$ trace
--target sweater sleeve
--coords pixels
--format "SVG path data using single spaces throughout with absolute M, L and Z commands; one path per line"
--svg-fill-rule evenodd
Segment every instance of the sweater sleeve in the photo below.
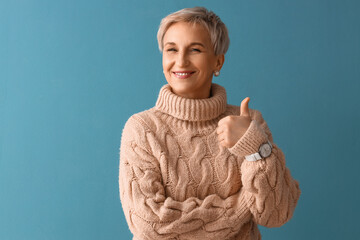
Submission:
M 245 201 L 245 195 L 243 190 L 225 199 L 215 194 L 207 196 L 204 200 L 193 197 L 189 198 L 184 201 L 177 201 L 170 197 L 166 196 L 163 179 L 161 172 L 159 161 L 163 161 L 164 155 L 160 143 L 156 141 L 153 132 L 142 125 L 133 115 L 126 123 L 122 133 L 120 149 L 119 184 L 120 198 L 125 216 L 128 224 L 131 231 L 137 239 L 195 239 L 226 239 L 235 235 L 243 224 L 249 222 L 252 216 Z
M 253 215 L 254 221 L 259 224 L 268 227 L 278 227 L 284 224 L 291 219 L 301 193 L 298 182 L 292 178 L 289 170 L 285 164 L 285 157 L 281 149 L 273 142 L 273 138 L 269 128 L 260 111 L 256 110 L 252 110 L 251 116 L 252 120 L 249 127 L 245 133 L 233 147 L 228 150 L 241 158 L 258 151 L 261 144 L 270 141 L 273 147 L 272 152 L 270 156 L 260 160 L 252 162 L 252 161 L 243 160 L 241 167 L 243 187 L 245 191 L 246 201 Z

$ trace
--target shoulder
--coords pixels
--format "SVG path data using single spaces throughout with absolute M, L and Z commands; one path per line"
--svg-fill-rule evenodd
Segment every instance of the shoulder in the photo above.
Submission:
M 149 156 L 153 156 L 157 159 L 159 159 L 162 153 L 159 142 L 158 137 L 158 132 L 154 128 L 155 123 L 159 124 L 154 112 L 150 109 L 132 115 L 126 122 L 122 131 L 120 147 L 123 153 L 127 152 L 129 154 L 136 149 L 141 152 L 145 154 L 143 158 L 152 158 Z
M 139 112 L 132 115 L 131 115 L 125 123 L 122 132 L 122 138 L 125 138 L 132 137 L 132 138 L 146 135 L 146 132 L 156 132 L 156 129 L 160 126 L 161 126 L 159 117 L 157 116 L 155 110 L 154 112 L 154 108 L 150 108 L 150 109 Z

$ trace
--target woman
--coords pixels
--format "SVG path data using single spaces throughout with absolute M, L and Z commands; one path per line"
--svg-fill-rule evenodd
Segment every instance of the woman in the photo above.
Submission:
M 226 27 L 216 15 L 204 8 L 196 7 L 181 10 L 169 15 L 162 20 L 158 32 L 158 43 L 163 56 L 163 69 L 167 84 L 160 89 L 157 101 L 154 107 L 131 116 L 125 124 L 121 137 L 119 184 L 121 202 L 128 225 L 136 240 L 155 239 L 214 239 L 218 240 L 229 239 L 261 239 L 257 224 L 269 227 L 279 227 L 291 219 L 300 194 L 299 183 L 294 180 L 285 164 L 284 154 L 274 142 L 271 132 L 259 111 L 248 107 L 249 97 L 243 100 L 240 107 L 227 104 L 225 88 L 212 82 L 213 75 L 218 76 L 224 62 L 224 56 L 230 44 Z

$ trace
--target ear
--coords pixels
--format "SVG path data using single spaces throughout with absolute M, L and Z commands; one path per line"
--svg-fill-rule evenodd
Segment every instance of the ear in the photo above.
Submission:
M 224 63 L 225 59 L 224 54 L 220 54 L 216 56 L 217 60 L 216 58 L 216 70 L 219 71 L 220 71 Z

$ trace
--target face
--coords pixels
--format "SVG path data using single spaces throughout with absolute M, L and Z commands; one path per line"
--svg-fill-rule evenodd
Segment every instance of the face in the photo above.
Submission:
M 213 73 L 216 71 L 220 71 L 224 61 L 224 55 L 215 55 L 208 30 L 199 24 L 194 25 L 184 22 L 179 22 L 171 25 L 166 32 L 163 39 L 164 44 L 163 49 L 163 69 L 166 80 L 171 87 L 173 93 L 186 98 L 198 99 L 210 97 L 210 91 Z

